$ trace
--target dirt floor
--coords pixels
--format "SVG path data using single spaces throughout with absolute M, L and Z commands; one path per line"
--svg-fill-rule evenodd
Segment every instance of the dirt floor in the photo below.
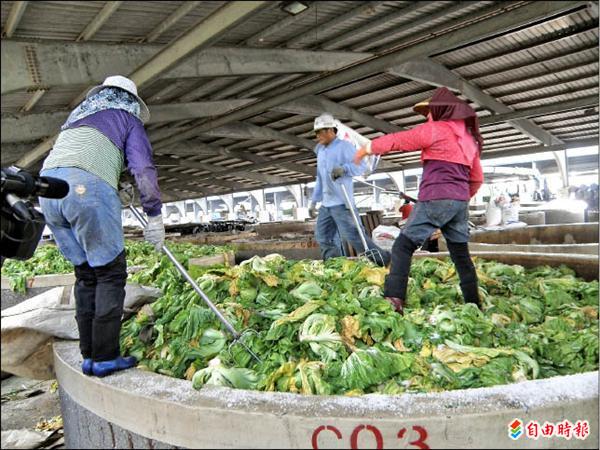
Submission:
M 1 448 L 23 449 L 38 448 L 65 448 L 62 425 L 62 421 L 57 386 L 54 380 L 44 381 L 34 380 L 2 373 L 1 392 Z M 1 309 L 9 308 L 48 289 L 49 288 L 40 288 L 36 289 L 29 289 L 26 294 L 19 294 L 8 290 L 2 289 Z
M 33 380 L 15 376 L 11 376 L 1 381 L 1 422 L 2 448 L 18 448 L 22 449 L 29 448 L 65 448 L 62 426 L 62 421 L 57 386 L 55 380 L 43 381 Z

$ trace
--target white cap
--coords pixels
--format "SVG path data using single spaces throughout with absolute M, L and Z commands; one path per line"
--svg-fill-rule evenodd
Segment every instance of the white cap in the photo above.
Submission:
M 313 129 L 315 131 L 320 129 L 331 128 L 337 128 L 337 123 L 331 114 L 323 113 L 315 119 Z
M 116 87 L 124 90 L 135 96 L 140 106 L 140 118 L 144 123 L 148 121 L 150 117 L 149 109 L 143 100 L 138 96 L 136 84 L 131 80 L 123 76 L 117 75 L 113 76 L 110 76 L 105 79 L 102 85 L 95 86 L 87 92 L 86 99 L 97 93 L 104 88 L 109 87 Z

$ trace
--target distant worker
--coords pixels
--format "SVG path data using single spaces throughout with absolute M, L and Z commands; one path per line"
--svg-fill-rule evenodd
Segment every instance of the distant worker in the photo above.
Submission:
M 109 76 L 102 84 L 91 89 L 84 100 L 70 114 L 43 165 L 41 175 L 63 179 L 69 183 L 69 193 L 63 200 L 40 198 L 40 205 L 61 252 L 75 267 L 75 280 L 74 291 L 81 352 L 83 358 L 82 371 L 87 375 L 103 376 L 135 366 L 137 362 L 135 357 L 121 357 L 119 341 L 127 275 L 121 211 L 122 207 L 118 191 L 121 173 L 125 165 L 134 177 L 141 195 L 142 206 L 148 217 L 148 223 L 144 231 L 145 239 L 159 251 L 164 241 L 165 231 L 161 211 L 162 206 L 151 146 L 143 124 L 149 119 L 149 109 L 137 93 L 137 88 L 133 81 L 122 76 Z
M 314 130 L 318 143 L 314 150 L 317 155 L 317 177 L 309 211 L 312 218 L 316 217 L 316 203 L 321 202 L 316 225 L 316 237 L 324 261 L 332 257 L 342 256 L 342 251 L 338 235 L 347 242 L 359 253 L 365 252 L 359 233 L 355 225 L 349 208 L 356 209 L 355 204 L 347 205 L 340 184 L 343 183 L 351 200 L 353 200 L 353 184 L 352 177 L 363 174 L 367 170 L 366 161 L 358 165 L 353 164 L 353 157 L 356 150 L 351 142 L 337 138 L 337 123 L 331 114 L 322 114 L 314 120 Z M 374 262 L 380 266 L 388 265 L 390 256 L 388 252 L 378 247 L 365 232 L 368 250 L 378 250 L 382 258 L 375 256 L 377 252 L 373 252 L 373 259 L 383 259 Z
M 480 157 L 483 141 L 480 135 L 476 112 L 466 103 L 458 98 L 446 88 L 437 88 L 431 99 L 415 104 L 414 111 L 427 117 L 427 122 L 408 130 L 377 138 L 356 152 L 355 163 L 359 164 L 364 157 L 371 154 L 381 155 L 393 151 L 411 151 L 420 150 L 423 163 L 423 173 L 418 200 L 404 230 L 397 238 L 392 249 L 391 267 L 384 286 L 384 296 L 400 314 L 404 311 L 412 254 L 439 227 L 446 239 L 449 252 L 458 272 L 461 288 L 465 301 L 480 305 L 477 274 L 468 250 L 469 233 L 468 220 L 470 198 L 474 196 L 483 182 L 483 174 L 480 162 Z
M 519 218 L 520 202 L 520 198 L 518 194 L 514 194 L 510 196 L 511 199 L 509 203 L 505 204 L 502 213 L 502 222 L 504 226 L 511 225 L 520 223 Z
M 407 200 L 405 199 L 404 203 L 400 208 L 401 220 L 407 220 L 411 213 L 413 209 L 413 205 Z
M 486 227 L 497 227 L 502 224 L 503 214 L 503 210 L 507 202 L 506 197 L 502 194 L 495 197 L 491 196 L 487 206 L 485 215 L 486 217 Z

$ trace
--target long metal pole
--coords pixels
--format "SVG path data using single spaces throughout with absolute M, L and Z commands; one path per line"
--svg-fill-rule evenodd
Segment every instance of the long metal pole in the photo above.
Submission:
M 344 184 L 340 183 L 341 188 L 351 213 L 352 217 L 361 239 L 365 253 L 368 249 L 368 246 L 362 228 L 353 208 L 353 204 L 350 200 L 349 196 L 345 187 Z
M 199 287 L 183 266 L 179 262 L 167 247 L 163 243 L 162 250 L 167 256 L 179 271 L 190 284 L 196 292 L 214 313 L 232 335 L 235 341 L 238 341 L 256 360 L 260 362 L 260 358 L 240 340 L 239 342 L 240 335 L 214 304 Z M 143 227 L 146 227 L 147 222 L 143 216 L 133 205 L 129 205 L 130 210 Z
M 355 181 L 379 190 L 383 192 L 384 193 L 394 194 L 398 194 L 403 198 L 409 201 L 415 202 L 416 204 L 417 200 L 401 191 L 392 191 L 367 182 L 357 178 Z

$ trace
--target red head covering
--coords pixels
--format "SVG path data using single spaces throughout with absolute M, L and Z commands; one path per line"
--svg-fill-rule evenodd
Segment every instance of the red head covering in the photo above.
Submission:
M 465 102 L 461 100 L 449 90 L 444 87 L 435 90 L 433 96 L 427 101 L 419 103 L 413 107 L 415 111 L 426 116 L 430 112 L 433 119 L 435 121 L 464 120 L 468 131 L 472 135 L 476 142 L 481 153 L 483 145 L 483 140 L 479 131 L 479 121 L 474 109 Z

